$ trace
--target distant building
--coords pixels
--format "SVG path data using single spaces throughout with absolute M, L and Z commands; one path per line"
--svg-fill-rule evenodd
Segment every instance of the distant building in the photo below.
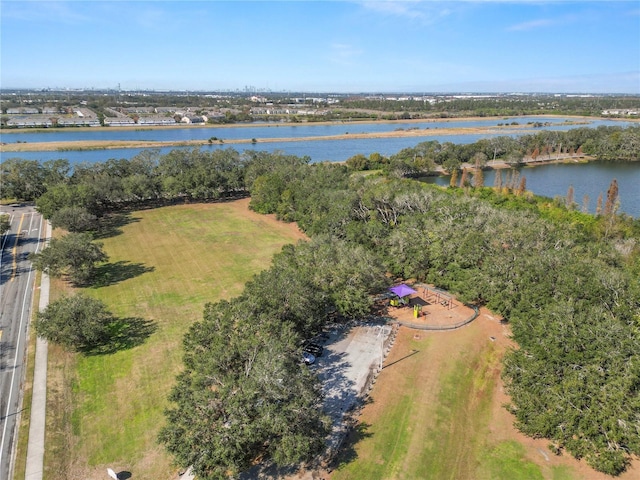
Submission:
M 124 109 L 126 113 L 133 114 L 149 114 L 156 113 L 156 109 L 153 107 L 126 107 L 128 108 Z
M 9 108 L 6 113 L 9 115 L 23 115 L 27 114 L 29 115 L 34 114 L 38 114 L 40 113 L 38 109 L 37 108 L 29 107 L 20 107 L 18 108 Z
M 203 116 L 193 115 L 184 115 L 181 120 L 181 123 L 190 124 L 196 124 L 205 123 L 209 120 L 206 116 L 202 115 Z
M 166 113 L 173 113 L 179 110 L 181 108 L 179 107 L 175 107 L 171 106 L 173 107 L 156 107 L 155 109 L 155 113 L 159 114 Z
M 622 115 L 631 116 L 636 116 L 639 114 L 639 110 L 624 109 L 616 109 L 612 110 L 605 110 L 600 113 L 604 116 L 618 116 Z
M 97 127 L 101 126 L 97 118 L 87 118 L 81 117 L 65 118 L 63 117 L 58 119 L 57 124 L 61 127 L 77 127 L 84 126 Z
M 26 116 L 17 116 L 9 119 L 6 124 L 8 127 L 23 128 L 47 128 L 52 126 L 52 120 L 48 118 L 44 117 Z
M 136 125 L 135 121 L 131 118 L 127 116 L 120 116 L 118 117 L 105 117 L 104 122 L 104 126 L 134 126 Z
M 155 116 L 153 117 L 141 117 L 137 120 L 139 125 L 145 125 L 149 126 L 154 125 L 174 125 L 177 123 L 173 117 L 159 117 Z

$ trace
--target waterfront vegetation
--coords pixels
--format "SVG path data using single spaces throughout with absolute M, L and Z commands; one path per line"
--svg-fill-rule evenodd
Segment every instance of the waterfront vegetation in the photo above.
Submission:
M 201 478 L 222 478 L 251 466 L 258 459 L 289 465 L 309 461 L 323 449 L 327 423 L 319 408 L 318 382 L 299 361 L 299 342 L 323 328 L 328 312 L 341 319 L 362 318 L 372 305 L 371 294 L 382 291 L 391 278 L 414 278 L 451 291 L 463 301 L 485 306 L 508 321 L 517 347 L 504 355 L 502 373 L 518 428 L 529 436 L 548 438 L 555 453 L 567 452 L 612 476 L 624 471 L 632 457 L 640 454 L 640 391 L 638 387 L 640 356 L 640 222 L 616 214 L 617 190 L 613 182 L 596 217 L 576 211 L 570 202 L 554 202 L 531 195 L 520 180 L 486 187 L 478 179 L 479 166 L 493 155 L 516 159 L 529 155 L 587 151 L 601 158 L 638 159 L 638 126 L 624 129 L 604 127 L 592 131 L 553 133 L 460 146 L 428 142 L 384 160 L 378 157 L 338 164 L 309 164 L 308 158 L 258 152 L 176 150 L 165 156 L 150 151 L 133 158 L 71 168 L 63 161 L 40 164 L 15 159 L 3 162 L 2 189 L 16 198 L 36 201 L 37 208 L 49 219 L 65 208 L 96 219 L 96 233 L 113 262 L 135 262 L 154 269 L 141 274 L 125 269 L 101 285 L 101 275 L 93 275 L 95 288 L 87 292 L 102 298 L 115 314 L 156 320 L 159 328 L 140 346 L 104 356 L 75 358 L 77 390 L 72 417 L 80 455 L 95 466 L 116 458 L 138 459 L 153 450 L 153 434 L 158 436 L 181 467 L 193 466 Z M 285 249 L 242 289 L 242 285 L 269 262 L 254 263 L 252 254 L 271 255 L 277 248 L 263 248 L 261 235 L 232 241 L 234 248 L 248 246 L 242 261 L 219 270 L 222 260 L 238 262 L 233 252 L 224 250 L 230 241 L 208 231 L 217 223 L 189 211 L 195 203 L 248 196 L 253 211 L 297 224 L 312 240 Z M 406 179 L 440 164 L 450 171 L 474 160 L 478 168 L 474 182 L 464 181 L 465 169 L 448 190 Z M 115 430 L 103 435 L 114 424 L 108 402 L 96 400 L 124 390 L 137 400 L 112 398 L 135 428 L 125 446 Z M 185 364 L 169 397 L 164 423 L 161 419 L 171 378 L 179 372 L 181 355 Z M 162 377 L 149 405 L 140 396 Z M 113 364 L 113 373 L 99 373 L 104 382 L 89 383 L 106 364 Z M 475 381 L 461 372 L 446 375 L 462 375 L 443 386 Z M 146 219 L 169 214 L 173 220 L 151 225 Z M 488 472 L 498 469 L 490 454 L 482 459 Z M 137 230 L 136 243 L 150 248 L 132 248 L 127 235 Z M 109 439 L 109 448 L 84 440 L 97 437 Z M 144 438 L 133 454 L 127 453 L 132 438 Z M 145 358 L 154 358 L 163 369 L 150 371 Z M 193 205 L 150 209 L 176 201 Z M 202 268 L 215 268 L 214 275 L 193 275 Z M 508 445 L 488 445 L 491 451 L 509 450 Z M 136 423 L 135 411 L 144 412 L 145 422 Z M 369 176 L 360 172 L 373 167 L 381 170 Z M 435 437 L 451 440 L 436 426 Z M 403 432 L 396 432 L 398 445 L 404 445 Z M 443 401 L 457 395 L 444 389 Z M 85 423 L 95 413 L 96 428 Z M 135 388 L 124 385 L 133 375 Z M 177 347 L 184 333 L 183 352 Z

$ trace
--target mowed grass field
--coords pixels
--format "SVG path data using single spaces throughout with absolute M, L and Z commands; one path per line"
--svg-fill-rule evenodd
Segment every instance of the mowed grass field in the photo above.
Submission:
M 104 479 L 106 467 L 129 472 L 136 479 L 175 479 L 178 471 L 171 464 L 171 459 L 156 442 L 158 431 L 164 423 L 163 411 L 168 405 L 166 398 L 181 367 L 183 335 L 192 323 L 201 319 L 204 303 L 236 297 L 252 275 L 268 267 L 274 254 L 288 243 L 294 243 L 303 237 L 294 227 L 248 210 L 248 199 L 226 203 L 183 205 L 133 212 L 114 235 L 101 239 L 109 256 L 109 263 L 100 269 L 103 286 L 84 289 L 85 293 L 103 300 L 115 315 L 126 317 L 138 317 L 155 322 L 156 331 L 140 346 L 108 355 L 84 356 L 67 353 L 50 345 L 47 446 L 45 460 L 45 479 Z M 59 296 L 65 287 L 59 282 L 55 282 L 53 296 Z
M 402 327 L 368 400 L 364 406 L 334 470 L 330 474 L 331 480 L 425 480 L 544 480 L 611 479 L 566 455 L 555 456 L 547 448 L 548 440 L 527 438 L 513 427 L 513 418 L 502 405 L 508 402 L 500 377 L 501 360 L 510 343 L 508 329 L 483 309 L 479 318 L 466 327 L 450 332 L 425 332 Z M 628 480 L 639 478 L 637 461 L 630 471 L 617 478 Z

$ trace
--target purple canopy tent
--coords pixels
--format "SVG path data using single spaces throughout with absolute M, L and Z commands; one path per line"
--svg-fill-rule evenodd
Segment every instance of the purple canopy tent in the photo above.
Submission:
M 399 297 L 401 298 L 409 295 L 417 293 L 418 292 L 414 290 L 408 286 L 404 284 L 400 284 L 400 285 L 389 288 L 389 290 Z

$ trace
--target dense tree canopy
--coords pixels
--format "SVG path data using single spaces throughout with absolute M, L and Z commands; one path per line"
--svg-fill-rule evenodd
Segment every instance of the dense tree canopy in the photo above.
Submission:
M 444 192 L 409 181 L 393 181 L 379 177 L 362 178 L 343 185 L 348 203 L 344 209 L 317 204 L 313 209 L 335 216 L 326 222 L 338 226 L 332 234 L 363 247 L 376 256 L 393 275 L 423 279 L 454 292 L 465 301 L 482 303 L 509 319 L 519 348 L 506 355 L 504 375 L 512 401 L 511 408 L 523 433 L 550 438 L 557 450 L 565 449 L 578 458 L 584 457 L 597 470 L 613 474 L 624 470 L 631 454 L 640 454 L 640 370 L 640 290 L 637 279 L 639 222 L 619 223 L 617 236 L 604 235 L 600 226 L 615 218 L 610 213 L 599 219 L 567 210 L 562 206 L 544 206 L 531 195 L 497 192 L 488 188 Z M 282 196 L 271 212 L 279 212 L 286 203 L 287 215 L 303 224 L 307 221 L 305 196 Z M 509 205 L 509 209 L 493 207 L 491 203 Z M 335 192 L 325 198 L 339 198 Z M 510 177 L 508 184 L 520 183 Z
M 42 312 L 37 313 L 34 324 L 37 334 L 42 337 L 52 342 L 60 344 L 70 350 L 83 351 L 90 350 L 108 341 L 111 331 L 111 326 L 115 321 L 114 317 L 107 309 L 106 305 L 100 301 L 81 294 L 77 294 L 73 296 L 66 296 L 49 304 Z
M 68 207 L 64 207 L 56 211 L 52 216 L 50 220 L 53 228 L 61 228 L 71 232 L 82 232 L 94 230 L 97 226 L 97 217 L 89 212 L 83 207 L 78 207 L 70 206 Z
M 226 478 L 248 468 L 259 458 L 269 459 L 279 465 L 291 465 L 311 460 L 324 448 L 328 425 L 320 407 L 322 398 L 318 380 L 301 361 L 301 342 L 320 331 L 328 312 L 335 311 L 345 315 L 367 312 L 371 306 L 371 293 L 386 284 L 383 270 L 367 252 L 343 242 L 326 238 L 287 247 L 275 257 L 272 267 L 258 275 L 246 286 L 244 293 L 233 301 L 207 305 L 203 320 L 193 326 L 185 337 L 185 370 L 178 378 L 170 398 L 174 405 L 167 412 L 168 425 L 161 432 L 160 439 L 181 465 L 193 467 L 197 475 L 207 479 Z
M 85 233 L 70 233 L 62 237 L 52 239 L 49 245 L 39 253 L 30 256 L 36 269 L 43 271 L 54 277 L 59 277 L 66 274 L 73 283 L 81 285 L 89 281 L 92 277 L 97 263 L 106 261 L 108 258 L 100 243 L 93 242 L 91 234 Z

